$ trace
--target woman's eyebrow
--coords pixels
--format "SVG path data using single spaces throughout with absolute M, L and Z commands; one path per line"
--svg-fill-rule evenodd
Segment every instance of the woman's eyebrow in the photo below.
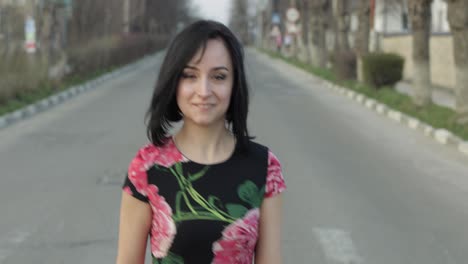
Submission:
M 195 70 L 200 70 L 198 68 L 194 66 L 186 65 L 185 68 L 187 68 Z
M 224 66 L 220 66 L 212 68 L 212 70 L 216 70 L 214 71 L 219 70 L 225 70 L 229 72 L 228 68 Z
M 229 69 L 227 67 L 223 66 L 216 66 L 218 67 L 214 67 L 210 70 L 214 71 L 221 70 L 225 70 L 229 72 Z M 186 65 L 185 68 L 186 68 L 194 70 L 199 71 L 199 69 L 197 67 L 189 65 Z

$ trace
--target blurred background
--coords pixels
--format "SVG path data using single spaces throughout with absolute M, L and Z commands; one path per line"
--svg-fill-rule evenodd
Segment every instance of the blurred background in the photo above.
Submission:
M 393 86 L 402 93 L 411 95 L 416 106 L 425 106 L 434 101 L 457 111 L 457 120 L 464 124 L 467 120 L 468 94 L 466 86 L 467 55 L 466 48 L 466 3 L 462 1 L 428 0 L 352 0 L 345 1 L 319 0 L 278 0 L 200 1 L 112 0 L 101 1 L 45 0 L 1 0 L 0 8 L 0 113 L 5 113 L 24 105 L 22 101 L 30 101 L 36 98 L 100 73 L 125 64 L 164 48 L 177 31 L 199 18 L 206 17 L 221 21 L 233 29 L 245 45 L 255 46 L 265 51 L 274 51 L 287 58 L 292 58 L 311 66 L 332 70 L 338 79 L 366 81 L 378 87 Z M 383 70 L 365 71 L 367 65 L 376 64 Z M 432 93 L 441 94 L 432 100 Z
M 128 164 L 139 147 L 147 142 L 143 118 L 168 43 L 184 27 L 199 19 L 213 19 L 228 25 L 246 47 L 246 65 L 252 96 L 249 125 L 259 141 L 271 147 L 282 162 L 288 190 L 285 194 L 284 263 L 364 264 L 373 263 L 464 264 L 468 258 L 468 46 L 468 0 L 97 0 L 0 0 L 0 264 L 47 263 L 113 263 L 116 251 L 121 186 Z

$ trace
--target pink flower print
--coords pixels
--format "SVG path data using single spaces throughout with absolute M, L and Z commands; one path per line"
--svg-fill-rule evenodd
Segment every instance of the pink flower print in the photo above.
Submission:
M 181 153 L 177 149 L 171 139 L 167 139 L 167 143 L 161 147 L 157 147 L 152 144 L 149 144 L 139 150 L 135 157 L 130 164 L 128 171 L 128 177 L 139 193 L 145 196 L 147 191 L 146 188 L 148 184 L 147 174 L 147 170 L 156 164 L 162 166 L 166 167 L 170 167 L 176 163 L 179 162 L 185 161 L 185 159 Z
M 161 147 L 157 147 L 153 145 L 148 145 L 145 149 L 144 157 L 146 161 L 151 161 L 150 165 L 156 164 L 160 166 L 166 167 L 170 167 L 176 163 L 181 162 L 186 160 L 183 155 L 179 152 L 171 138 L 167 138 L 165 144 Z
M 151 237 L 151 250 L 154 257 L 158 258 L 162 258 L 166 257 L 176 234 L 176 227 L 174 222 L 172 218 L 172 210 L 163 197 L 158 194 L 158 190 L 157 186 L 153 185 L 148 185 L 148 196 L 152 210 L 153 214 L 152 220 Z
M 123 191 L 127 193 L 128 194 L 133 195 L 133 194 L 129 186 L 127 186 L 123 188 Z
M 147 160 L 144 159 L 144 156 L 145 148 L 139 150 L 135 157 L 131 162 L 128 169 L 128 177 L 131 182 L 134 186 L 137 192 L 138 192 L 143 195 L 146 195 L 147 179 L 146 166 Z
M 213 249 L 214 257 L 213 264 L 251 264 L 252 262 L 258 235 L 259 209 L 257 208 L 247 212 L 243 219 L 239 219 L 235 222 L 226 227 L 222 234 L 222 238 L 213 244 Z
M 280 193 L 286 189 L 286 187 L 282 173 L 281 166 L 280 162 L 279 161 L 275 155 L 270 151 L 269 150 L 268 159 L 268 167 L 266 184 L 265 197 L 271 197 L 275 195 Z

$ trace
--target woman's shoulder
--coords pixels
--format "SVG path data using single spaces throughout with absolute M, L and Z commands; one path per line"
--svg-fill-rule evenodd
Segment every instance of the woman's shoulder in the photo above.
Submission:
M 253 141 L 249 141 L 249 148 L 255 157 L 262 157 L 262 162 L 266 167 L 266 182 L 265 197 L 271 197 L 282 192 L 286 189 L 284 178 L 282 172 L 282 167 L 280 161 L 270 148 L 270 147 L 264 145 Z
M 256 156 L 258 156 L 259 155 L 264 157 L 265 155 L 270 156 L 274 156 L 276 157 L 270 147 L 258 142 L 251 140 L 249 140 L 248 148 L 249 152 L 250 153 Z
M 138 161 L 145 164 L 152 165 L 156 164 L 165 167 L 169 167 L 178 162 L 184 161 L 184 157 L 178 150 L 170 137 L 168 137 L 164 140 L 162 145 L 156 145 L 150 142 L 146 144 L 139 148 L 134 158 L 134 161 Z

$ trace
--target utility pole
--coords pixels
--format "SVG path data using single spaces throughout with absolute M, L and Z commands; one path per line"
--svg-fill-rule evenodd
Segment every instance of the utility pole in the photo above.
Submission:
M 123 32 L 125 33 L 129 33 L 130 31 L 130 0 L 123 0 L 123 27 L 124 25 Z
M 265 29 L 264 28 L 264 14 L 269 1 L 265 0 L 259 0 L 257 4 L 257 37 L 256 35 L 257 46 L 261 48 L 262 46 Z

